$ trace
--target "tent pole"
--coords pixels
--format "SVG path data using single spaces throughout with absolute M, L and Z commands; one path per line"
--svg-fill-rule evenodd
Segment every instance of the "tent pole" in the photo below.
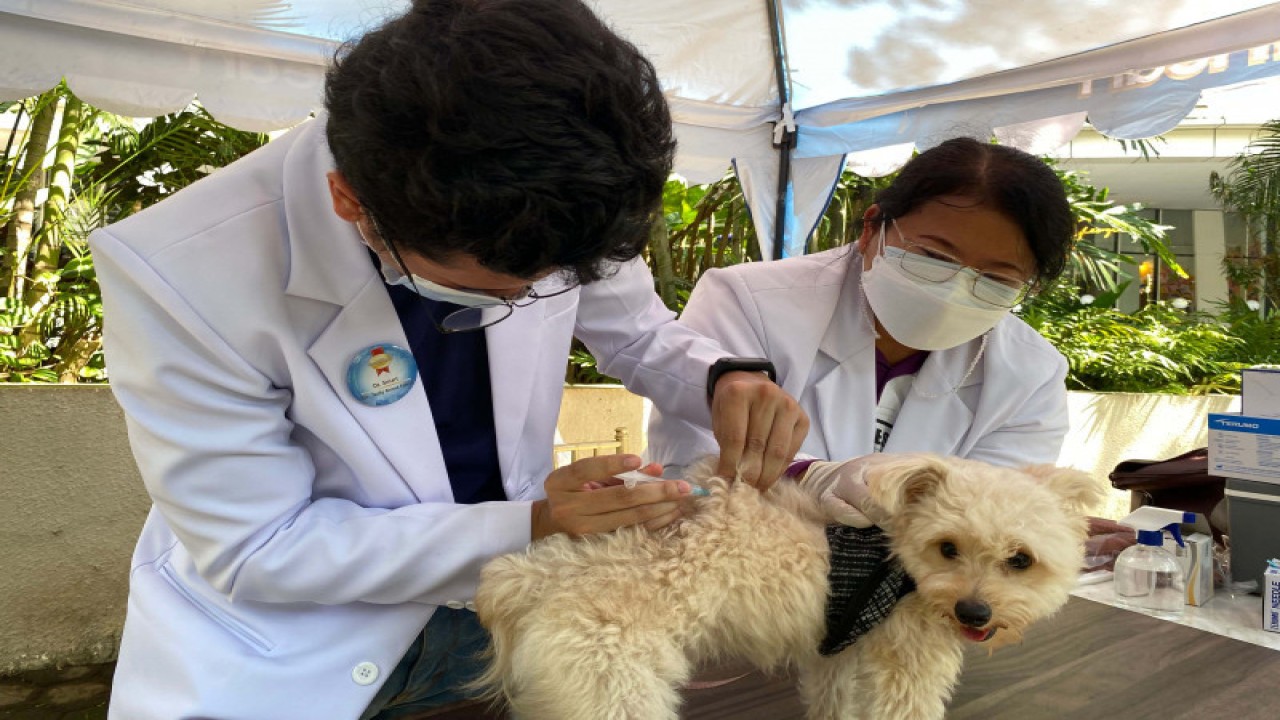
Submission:
M 791 151 L 796 145 L 796 131 L 790 103 L 789 75 L 786 62 L 785 43 L 778 0 L 765 0 L 770 24 L 770 34 L 773 50 L 775 75 L 781 112 L 781 117 L 775 126 L 773 145 L 779 149 L 779 170 L 773 234 L 772 259 L 782 259 L 787 215 L 787 198 L 791 177 Z
M 790 183 L 790 176 L 791 144 L 785 141 L 779 145 L 779 167 L 777 193 L 775 212 L 775 223 L 773 236 L 772 258 L 776 260 L 783 258 L 783 247 L 785 239 L 788 188 Z

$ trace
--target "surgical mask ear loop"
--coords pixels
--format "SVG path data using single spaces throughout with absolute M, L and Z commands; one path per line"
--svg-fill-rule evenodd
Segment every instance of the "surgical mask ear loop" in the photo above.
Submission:
M 379 231 L 378 234 L 384 246 L 391 254 L 404 277 L 410 280 L 410 285 L 415 293 L 420 297 L 424 297 L 413 281 L 414 276 L 408 268 L 394 244 L 387 238 L 386 234 Z M 367 245 L 369 241 L 357 221 L 357 228 Z M 365 218 L 377 229 L 377 224 L 369 215 L 365 214 Z
M 864 322 L 873 337 L 878 340 L 881 336 L 876 326 L 873 309 L 868 299 L 863 278 L 869 269 L 861 265 L 864 256 L 859 254 L 858 259 L 860 264 L 859 269 L 859 285 L 862 296 L 862 314 Z M 878 252 L 869 250 L 868 255 L 871 265 L 875 265 L 877 255 L 882 260 L 887 261 L 884 251 L 886 238 L 885 231 L 887 221 L 880 221 L 881 228 L 878 235 L 879 247 Z

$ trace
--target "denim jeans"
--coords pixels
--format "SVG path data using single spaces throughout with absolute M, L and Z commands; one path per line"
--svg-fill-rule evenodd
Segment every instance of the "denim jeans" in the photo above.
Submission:
M 427 710 L 463 701 L 472 698 L 460 687 L 481 674 L 485 665 L 480 657 L 490 638 L 478 621 L 474 612 L 438 607 L 425 628 L 415 640 L 362 715 L 359 720 L 395 720 Z

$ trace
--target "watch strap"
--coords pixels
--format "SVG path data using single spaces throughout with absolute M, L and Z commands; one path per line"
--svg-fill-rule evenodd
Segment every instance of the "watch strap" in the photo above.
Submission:
M 771 361 L 765 358 L 749 358 L 727 357 L 718 360 L 712 364 L 708 372 L 707 385 L 707 394 L 708 404 L 712 401 L 716 384 L 721 376 L 729 372 L 741 371 L 750 372 L 762 372 L 766 373 L 770 381 L 776 383 L 777 379 L 776 370 Z

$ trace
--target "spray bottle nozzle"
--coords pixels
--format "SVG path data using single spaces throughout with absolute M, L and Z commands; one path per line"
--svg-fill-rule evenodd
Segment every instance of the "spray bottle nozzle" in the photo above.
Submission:
M 1195 513 L 1150 506 L 1143 506 L 1119 522 L 1138 530 L 1138 543 L 1158 546 L 1163 544 L 1163 531 L 1168 529 L 1179 546 L 1186 547 L 1179 528 L 1182 523 L 1191 523 L 1195 521 Z

